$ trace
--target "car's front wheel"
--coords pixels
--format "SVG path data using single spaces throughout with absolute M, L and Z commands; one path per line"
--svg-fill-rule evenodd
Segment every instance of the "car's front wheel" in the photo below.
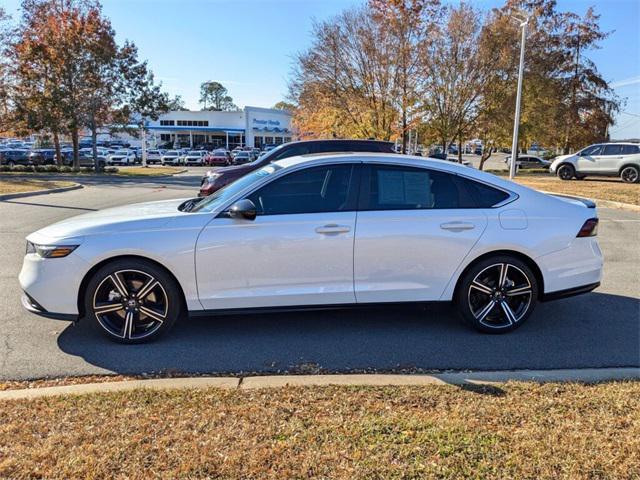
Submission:
M 455 303 L 463 319 L 477 330 L 487 333 L 503 333 L 511 331 L 523 324 L 533 311 L 538 297 L 538 286 L 535 276 L 529 267 L 522 261 L 515 257 L 503 255 L 487 258 L 475 264 L 466 271 L 457 289 Z
M 640 182 L 640 171 L 637 167 L 633 166 L 627 166 L 622 169 L 620 173 L 620 177 L 624 183 L 636 183 Z
M 140 259 L 124 259 L 111 262 L 98 270 L 88 283 L 85 298 L 85 310 L 92 325 L 113 340 L 122 343 L 140 343 L 152 340 L 167 332 L 182 314 L 184 309 L 179 287 L 176 282 L 166 271 L 150 262 Z
M 562 165 L 558 168 L 557 173 L 558 177 L 562 180 L 571 180 L 575 175 L 575 168 L 571 165 L 567 164 L 563 164 L 565 165 Z

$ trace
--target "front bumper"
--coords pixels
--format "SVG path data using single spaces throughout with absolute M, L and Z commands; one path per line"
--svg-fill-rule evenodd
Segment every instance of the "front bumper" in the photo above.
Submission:
M 29 254 L 25 255 L 22 268 L 19 277 L 19 282 L 22 289 L 28 297 L 27 302 L 23 301 L 25 308 L 35 313 L 69 319 L 78 316 L 79 312 L 78 305 L 78 293 L 80 289 L 80 284 L 89 267 L 88 263 L 74 253 L 66 257 L 54 259 L 44 259 L 35 254 Z
M 50 312 L 45 309 L 34 299 L 25 292 L 24 292 L 21 299 L 22 304 L 24 308 L 30 312 L 46 318 L 58 320 L 71 321 L 75 322 L 79 319 L 77 314 L 66 314 Z

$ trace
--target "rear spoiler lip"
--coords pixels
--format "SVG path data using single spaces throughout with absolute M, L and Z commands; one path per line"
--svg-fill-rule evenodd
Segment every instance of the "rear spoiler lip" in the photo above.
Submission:
M 554 193 L 550 192 L 547 192 L 548 195 L 555 197 L 564 198 L 581 202 L 586 207 L 595 209 L 596 207 L 596 203 L 592 200 L 580 197 L 563 194 Z

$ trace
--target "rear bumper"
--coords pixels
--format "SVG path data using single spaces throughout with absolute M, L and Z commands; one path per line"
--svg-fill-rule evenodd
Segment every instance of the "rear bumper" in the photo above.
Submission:
M 541 301 L 545 302 L 574 296 L 582 294 L 591 292 L 592 291 L 600 286 L 600 282 L 596 282 L 591 284 L 580 286 L 558 291 L 546 293 L 542 296 Z
M 544 299 L 560 298 L 593 290 L 602 281 L 603 257 L 595 236 L 584 238 L 575 238 L 567 248 L 534 259 L 542 271 L 544 281 Z

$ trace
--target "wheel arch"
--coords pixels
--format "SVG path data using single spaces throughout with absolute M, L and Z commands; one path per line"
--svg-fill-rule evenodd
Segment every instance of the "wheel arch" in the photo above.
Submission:
M 624 163 L 619 169 L 618 172 L 618 176 L 621 175 L 621 174 L 624 169 L 628 167 L 632 167 L 639 171 L 640 171 L 640 166 L 634 163 L 630 163 L 632 162 L 628 163 Z
M 498 250 L 487 252 L 475 258 L 467 264 L 458 277 L 456 283 L 453 294 L 453 300 L 457 297 L 461 282 L 468 271 L 477 263 L 493 256 L 508 255 L 515 257 L 524 262 L 532 271 L 538 284 L 538 299 L 542 298 L 544 294 L 544 277 L 540 268 L 532 258 L 521 252 L 513 250 L 503 249 L 502 250 Z
M 184 307 L 186 312 L 186 298 L 182 286 L 175 275 L 165 266 L 154 259 L 140 255 L 118 255 L 104 259 L 91 267 L 84 276 L 79 286 L 77 298 L 78 318 L 83 319 L 86 313 L 85 308 L 84 295 L 88 284 L 91 279 L 99 269 L 112 262 L 125 259 L 141 260 L 152 264 L 156 267 L 161 269 L 173 279 L 178 287 L 178 291 L 180 295 Z

